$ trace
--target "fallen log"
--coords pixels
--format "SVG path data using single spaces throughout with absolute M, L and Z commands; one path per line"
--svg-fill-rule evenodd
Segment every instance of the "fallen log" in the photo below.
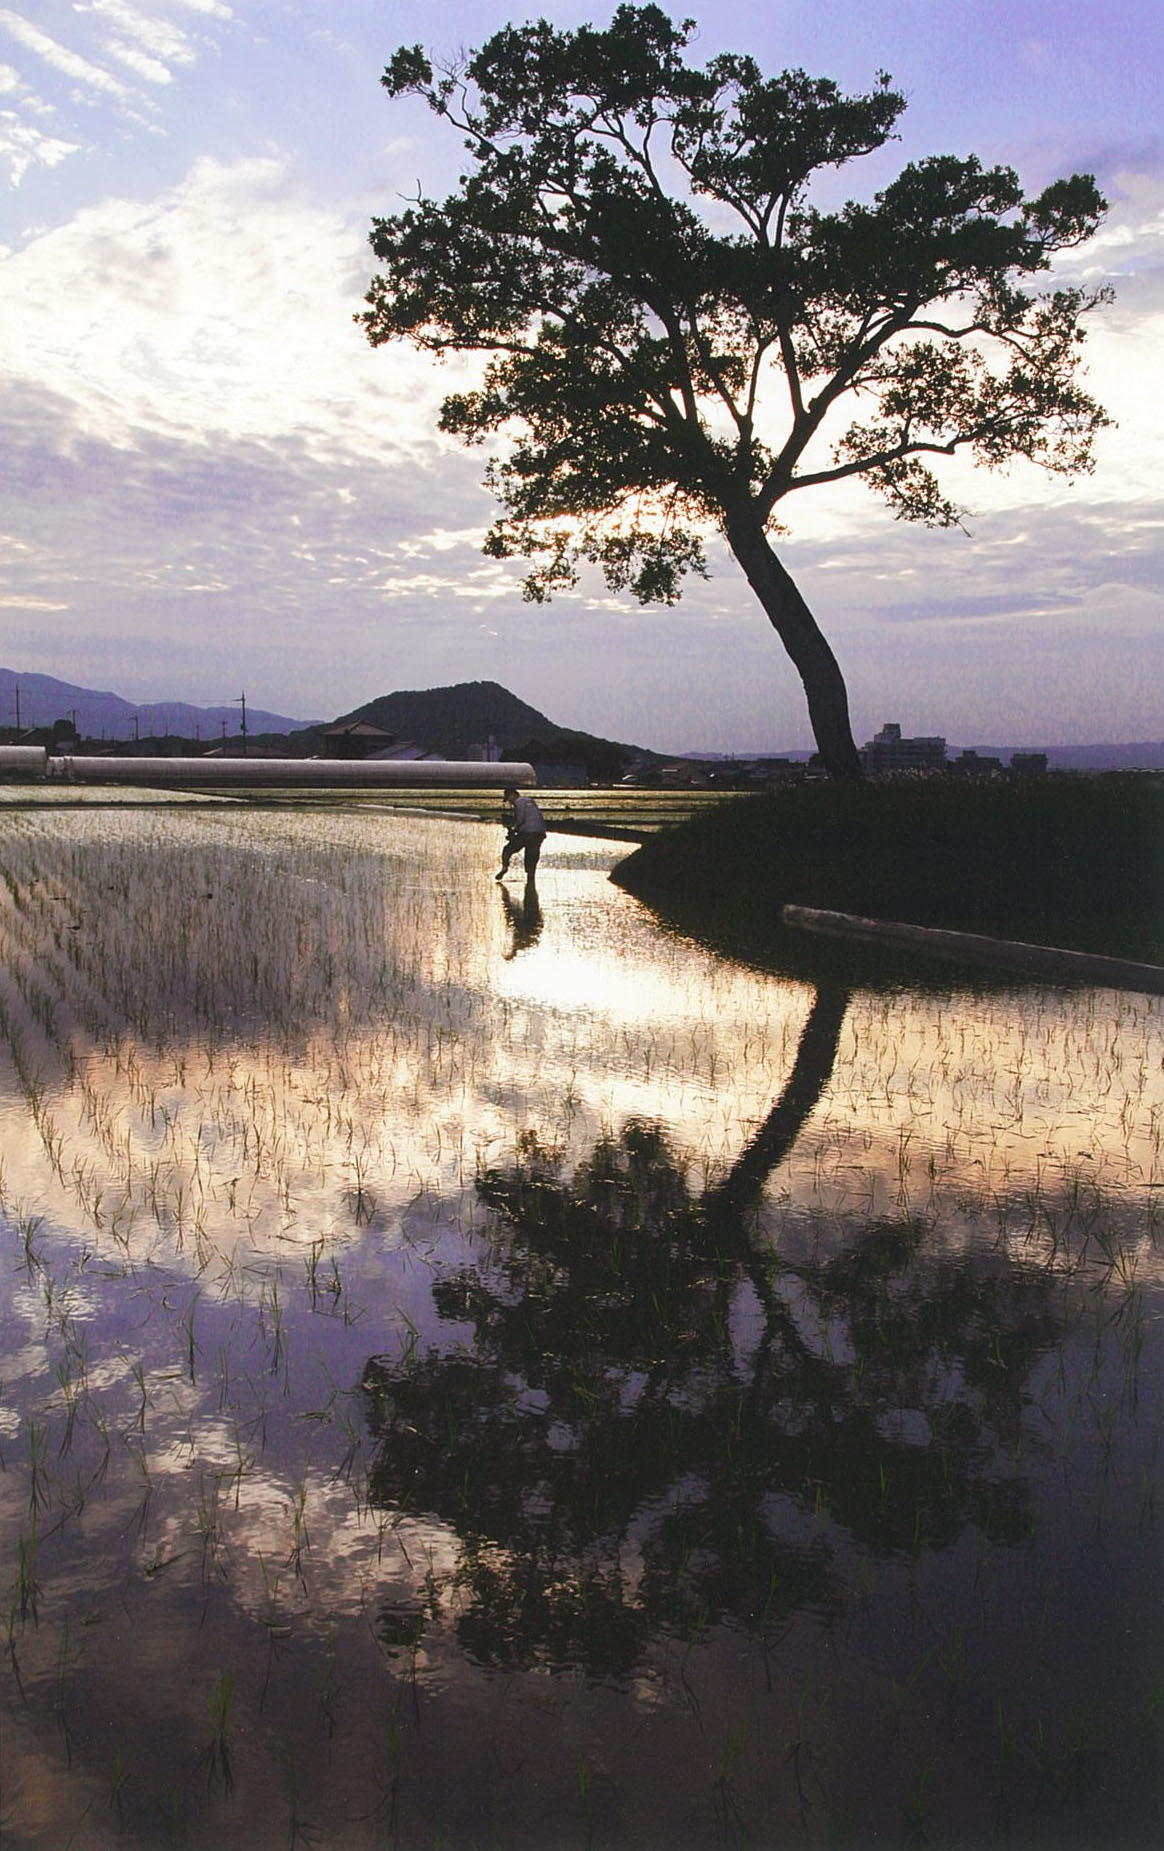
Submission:
M 941 957 L 982 963 L 1052 977 L 1060 977 L 1164 994 L 1164 966 L 964 932 L 864 917 L 836 911 L 786 904 L 781 910 L 785 925 L 817 933 L 906 948 Z

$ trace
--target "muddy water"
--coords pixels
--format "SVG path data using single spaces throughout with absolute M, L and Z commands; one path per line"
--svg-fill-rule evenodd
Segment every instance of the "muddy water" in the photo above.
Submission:
M 889 991 L 754 972 L 662 931 L 605 877 L 617 848 L 551 836 L 535 894 L 493 883 L 498 831 L 434 819 L 193 809 L 165 814 L 88 808 L 54 815 L 9 811 L 0 844 L 0 1418 L 6 1846 L 281 1846 L 1146 1845 L 1159 1839 L 1161 1687 L 1161 1003 L 1130 994 L 1028 987 Z

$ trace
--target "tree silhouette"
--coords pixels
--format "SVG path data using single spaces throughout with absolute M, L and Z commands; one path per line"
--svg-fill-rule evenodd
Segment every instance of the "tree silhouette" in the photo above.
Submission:
M 895 517 L 941 526 L 960 518 L 933 471 L 934 460 L 962 453 L 991 468 L 1021 457 L 1067 475 L 1089 467 L 1093 434 L 1107 419 L 1076 380 L 1083 316 L 1105 293 L 1062 288 L 1038 295 L 1023 285 L 1094 231 L 1105 205 L 1091 177 L 1074 175 L 1027 199 L 1012 169 L 944 155 L 909 164 L 868 203 L 823 212 L 809 198 L 813 177 L 885 146 L 906 103 L 883 73 L 868 94 L 845 95 L 834 82 L 793 70 L 768 79 L 748 55 L 721 54 L 699 69 L 682 57 L 694 23 L 673 24 L 658 6 L 619 5 L 609 27 L 558 31 L 545 21 L 498 31 L 478 52 L 439 72 L 419 46 L 397 50 L 381 80 L 392 97 L 415 93 L 461 134 L 470 162 L 456 193 L 374 221 L 371 243 L 380 264 L 362 320 L 373 345 L 403 337 L 432 352 L 480 352 L 491 356 L 482 387 L 446 399 L 440 425 L 472 444 L 503 434 L 507 444 L 487 474 L 503 508 L 485 552 L 533 560 L 525 592 L 538 600 L 575 581 L 582 560 L 599 564 L 613 589 L 672 604 L 688 571 L 704 573 L 704 534 L 720 532 L 801 677 L 818 746 L 831 772 L 859 777 L 842 672 L 810 609 L 773 547 L 779 507 L 793 494 L 860 476 L 883 495 Z

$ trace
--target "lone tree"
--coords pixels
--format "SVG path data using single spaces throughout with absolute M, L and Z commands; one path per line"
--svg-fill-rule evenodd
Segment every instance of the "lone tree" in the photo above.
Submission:
M 1023 457 L 1065 475 L 1090 468 L 1092 438 L 1108 419 L 1075 378 L 1084 314 L 1107 294 L 1064 288 L 1034 295 L 1019 285 L 1093 232 L 1106 205 L 1089 175 L 1062 179 L 1028 200 L 1009 167 L 984 168 L 975 156 L 936 156 L 907 165 L 872 201 L 823 212 L 808 199 L 812 175 L 882 147 L 906 104 L 884 73 L 866 96 L 795 70 L 767 79 L 750 56 L 724 54 L 697 69 L 682 57 L 695 22 L 673 23 L 658 6 L 619 5 L 609 28 L 559 31 L 544 21 L 499 31 L 476 53 L 438 71 L 419 46 L 397 50 L 381 80 L 392 96 L 416 93 L 463 135 L 470 168 L 443 204 L 421 197 L 396 216 L 374 220 L 370 242 L 381 264 L 361 319 L 374 346 L 400 336 L 435 354 L 475 351 L 490 355 L 480 388 L 445 399 L 440 427 L 471 443 L 503 437 L 486 476 L 503 510 L 484 543 L 488 555 L 531 560 L 524 595 L 538 601 L 575 582 L 581 561 L 600 565 L 611 588 L 673 604 L 689 570 L 706 576 L 705 538 L 721 533 L 801 676 L 821 757 L 834 776 L 860 777 L 841 669 L 803 597 L 773 548 L 779 505 L 792 494 L 863 475 L 899 518 L 947 527 L 961 518 L 926 459 L 964 452 L 989 467 Z

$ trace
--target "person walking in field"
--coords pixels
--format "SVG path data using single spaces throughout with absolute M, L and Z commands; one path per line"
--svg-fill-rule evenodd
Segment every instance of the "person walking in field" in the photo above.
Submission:
M 498 882 L 504 879 L 512 859 L 519 851 L 523 852 L 525 873 L 528 881 L 533 882 L 547 828 L 544 817 L 533 798 L 515 787 L 508 787 L 504 793 L 509 815 L 506 840 L 502 851 L 501 866 L 495 878 Z

